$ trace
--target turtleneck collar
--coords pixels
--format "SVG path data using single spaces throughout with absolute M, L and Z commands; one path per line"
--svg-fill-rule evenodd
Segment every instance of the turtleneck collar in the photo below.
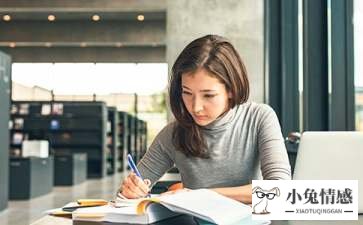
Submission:
M 230 109 L 221 116 L 211 123 L 207 125 L 202 127 L 202 129 L 208 132 L 211 131 L 220 131 L 225 129 L 228 128 L 234 118 L 236 111 L 238 106 L 233 107 L 235 108 Z

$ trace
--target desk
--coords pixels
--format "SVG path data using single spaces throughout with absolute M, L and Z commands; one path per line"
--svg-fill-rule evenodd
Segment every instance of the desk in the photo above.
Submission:
M 45 216 L 31 224 L 32 225 L 112 225 L 121 225 L 123 224 L 108 223 L 94 222 L 90 222 L 78 221 L 72 224 L 72 220 L 67 218 L 56 217 L 50 216 Z M 181 215 L 181 216 L 174 217 L 169 219 L 154 223 L 152 224 L 155 225 L 198 225 L 198 224 L 194 219 L 192 216 Z
M 363 225 L 363 215 L 360 215 L 358 220 L 354 221 L 271 221 L 271 225 Z M 183 215 L 155 223 L 154 225 L 197 225 L 199 223 L 190 216 Z M 71 219 L 50 216 L 45 216 L 30 225 L 73 225 Z M 87 222 L 78 222 L 73 224 L 74 225 L 112 225 L 109 223 Z M 207 225 L 207 223 L 203 223 L 203 225 Z M 112 224 L 115 225 L 117 224 Z
M 33 225 L 72 225 L 72 221 L 69 219 L 60 217 L 56 217 L 47 215 L 32 223 L 30 224 Z

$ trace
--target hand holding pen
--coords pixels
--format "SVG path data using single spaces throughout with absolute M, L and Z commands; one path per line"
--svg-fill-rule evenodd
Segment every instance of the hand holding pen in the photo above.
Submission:
M 131 155 L 129 153 L 128 155 L 128 164 L 130 167 L 132 171 L 123 181 L 119 190 L 121 190 L 119 192 L 123 197 L 131 199 L 136 198 L 140 198 L 145 197 L 149 195 L 151 181 L 147 179 L 143 179 L 133 160 Z

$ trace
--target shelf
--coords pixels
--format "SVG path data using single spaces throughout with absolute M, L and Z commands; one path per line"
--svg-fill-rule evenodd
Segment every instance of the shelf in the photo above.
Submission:
M 97 133 L 103 132 L 98 129 L 66 129 L 62 128 L 58 129 L 35 129 L 37 128 L 15 129 L 13 128 L 8 131 L 13 132 L 21 132 L 25 133 L 37 131 L 51 133 L 55 133 L 70 132 L 74 133 L 79 132 L 99 132 Z
M 106 133 L 107 109 L 104 102 L 68 102 L 57 101 L 53 102 L 45 101 L 14 101 L 13 106 L 14 110 L 21 110 L 20 105 L 28 104 L 28 108 L 22 108 L 30 113 L 26 114 L 13 113 L 11 116 L 12 120 L 19 118 L 24 119 L 23 123 L 17 123 L 23 126 L 23 129 L 16 128 L 10 129 L 11 133 L 25 133 L 29 137 L 26 139 L 39 139 L 48 140 L 50 144 L 50 148 L 57 152 L 66 150 L 71 153 L 80 151 L 89 155 L 87 169 L 89 172 L 87 177 L 103 177 L 106 173 L 106 159 L 104 150 L 106 147 Z M 42 115 L 43 106 L 51 107 L 46 109 L 50 114 Z M 50 113 L 56 110 L 59 114 Z M 97 161 L 96 164 L 91 162 Z M 56 103 L 59 106 L 55 107 Z

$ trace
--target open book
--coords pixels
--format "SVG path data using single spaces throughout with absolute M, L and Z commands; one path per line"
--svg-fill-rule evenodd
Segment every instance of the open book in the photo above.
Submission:
M 159 196 L 146 199 L 142 199 L 134 204 L 128 204 L 124 205 L 120 204 L 115 206 L 109 205 L 104 206 L 78 209 L 72 214 L 73 220 L 98 221 L 104 221 L 117 223 L 121 223 L 125 222 L 130 223 L 146 224 L 151 223 L 178 215 L 183 214 L 191 215 L 216 224 L 233 224 L 251 215 L 251 208 L 244 204 L 229 198 L 223 196 L 213 191 L 205 189 L 197 189 L 199 190 L 194 190 Z

